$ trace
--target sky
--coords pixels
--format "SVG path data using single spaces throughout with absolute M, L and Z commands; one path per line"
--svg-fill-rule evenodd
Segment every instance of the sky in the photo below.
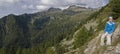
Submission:
M 33 13 L 47 10 L 48 9 L 51 7 L 65 9 L 70 6 L 73 5 L 79 5 L 84 4 L 85 7 L 89 7 L 96 8 L 104 6 L 110 1 L 108 0 L 0 0 L 0 18 L 9 14 L 13 14 L 17 15 L 27 13 Z

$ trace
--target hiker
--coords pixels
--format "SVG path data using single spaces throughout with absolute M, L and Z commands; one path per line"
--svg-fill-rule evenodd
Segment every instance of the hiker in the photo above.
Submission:
M 113 21 L 113 17 L 111 16 L 110 15 L 109 20 L 106 24 L 104 31 L 105 32 L 101 37 L 101 46 L 105 45 L 105 36 L 106 38 L 106 45 L 111 45 L 111 38 L 113 37 L 111 37 L 115 29 L 115 23 Z

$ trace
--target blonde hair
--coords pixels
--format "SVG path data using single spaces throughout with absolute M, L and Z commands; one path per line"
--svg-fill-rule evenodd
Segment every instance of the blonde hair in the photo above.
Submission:
M 113 19 L 113 17 L 111 16 L 109 16 L 109 19 Z

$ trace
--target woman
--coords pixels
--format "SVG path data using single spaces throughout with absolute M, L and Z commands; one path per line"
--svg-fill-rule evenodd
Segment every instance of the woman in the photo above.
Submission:
M 115 29 L 115 23 L 113 21 L 113 16 L 112 18 L 110 15 L 109 20 L 106 24 L 104 31 L 105 32 L 101 37 L 101 46 L 105 45 L 104 40 L 105 42 L 105 36 L 107 38 L 106 45 L 111 45 L 111 37 Z

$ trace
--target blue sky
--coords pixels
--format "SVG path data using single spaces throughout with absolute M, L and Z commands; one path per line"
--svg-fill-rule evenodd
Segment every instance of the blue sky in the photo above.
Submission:
M 109 0 L 0 0 L 0 17 L 7 16 L 5 15 L 12 14 L 16 14 L 17 15 L 27 13 L 32 13 L 46 10 L 50 8 L 51 7 L 59 8 L 64 9 L 71 5 L 84 4 L 86 4 L 86 7 L 90 7 L 95 8 L 103 6 L 107 4 Z

